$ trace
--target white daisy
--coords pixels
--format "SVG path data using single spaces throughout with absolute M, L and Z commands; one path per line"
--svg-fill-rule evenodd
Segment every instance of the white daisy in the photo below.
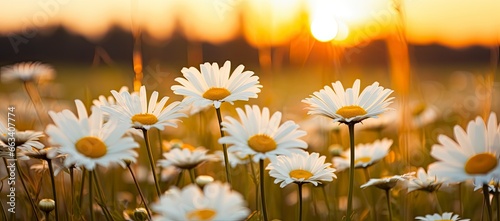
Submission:
M 159 202 L 154 203 L 150 208 L 158 214 L 154 219 L 160 221 L 177 221 L 181 220 L 192 221 L 216 221 L 239 220 L 243 220 L 249 215 L 250 211 L 247 207 L 242 195 L 237 192 L 231 190 L 230 186 L 226 183 L 223 184 L 218 181 L 206 184 L 202 191 L 196 184 L 191 184 L 185 187 L 181 190 L 174 186 L 169 190 L 160 198 Z
M 281 182 L 280 187 L 282 188 L 291 183 L 311 183 L 316 186 L 322 182 L 331 182 L 336 176 L 334 173 L 335 169 L 331 168 L 329 163 L 325 163 L 326 156 L 319 156 L 319 153 L 309 153 L 305 151 L 297 153 L 293 153 L 289 156 L 279 156 L 266 167 L 266 170 L 270 170 L 270 176 L 276 178 L 274 182 L 276 184 Z
M 220 108 L 221 102 L 228 102 L 232 104 L 235 101 L 240 100 L 247 101 L 251 98 L 257 98 L 257 93 L 259 93 L 262 86 L 258 84 L 259 76 L 254 76 L 254 72 L 250 71 L 243 71 L 244 67 L 243 65 L 239 65 L 230 76 L 230 70 L 231 62 L 227 60 L 220 69 L 217 63 L 210 64 L 209 62 L 200 65 L 201 73 L 195 67 L 184 68 L 180 71 L 183 73 L 184 78 L 178 78 L 174 79 L 182 85 L 174 85 L 171 88 L 175 94 L 186 96 L 183 102 L 188 104 L 192 103 L 196 106 L 202 107 L 208 105 L 213 104 L 215 108 Z
M 318 92 L 314 92 L 309 99 L 308 97 L 302 101 L 310 106 L 306 108 L 309 110 L 308 114 L 315 115 L 322 115 L 331 118 L 336 122 L 347 123 L 356 123 L 368 118 L 377 117 L 377 115 L 381 114 L 390 109 L 388 105 L 392 103 L 393 97 L 389 98 L 389 95 L 394 91 L 389 89 L 385 89 L 376 82 L 366 88 L 360 93 L 360 81 L 358 78 L 354 83 L 352 88 L 344 89 L 341 82 L 339 81 L 332 83 L 332 87 L 326 86 Z
M 376 140 L 375 142 L 368 144 L 360 144 L 356 145 L 355 150 L 356 153 L 354 163 L 356 168 L 366 168 L 376 163 L 385 157 L 388 153 L 393 141 L 389 139 L 385 138 L 381 140 Z M 350 162 L 350 150 L 348 149 L 341 154 L 341 157 L 335 157 L 332 159 L 334 167 L 340 169 L 338 170 L 343 170 L 349 168 Z
M 407 184 L 408 192 L 409 193 L 414 191 L 419 190 L 430 192 L 432 192 L 436 191 L 440 188 L 443 183 L 442 180 L 441 180 L 430 171 L 427 174 L 424 168 L 419 168 L 417 172 L 417 176 L 409 179 Z
M 429 170 L 433 171 L 435 175 L 451 182 L 459 182 L 473 179 L 474 183 L 479 185 L 483 184 L 487 184 L 494 178 L 500 178 L 500 165 L 499 161 L 500 135 L 498 127 L 496 115 L 491 113 L 488 121 L 488 125 L 485 124 L 482 118 L 478 117 L 473 121 L 469 121 L 466 131 L 457 125 L 453 128 L 456 142 L 447 136 L 441 134 L 438 138 L 440 144 L 433 145 L 430 155 L 439 161 L 429 164 Z
M 230 164 L 232 168 L 234 168 L 238 165 L 243 165 L 247 164 L 251 162 L 251 156 L 244 154 L 243 154 L 240 152 L 228 152 L 228 156 L 229 164 Z M 221 151 L 216 151 L 215 153 L 220 159 L 224 159 L 224 153 Z M 222 162 L 223 166 L 225 162 L 223 160 Z
M 468 221 L 471 219 L 460 219 L 459 215 L 455 214 L 454 216 L 452 212 L 445 212 L 441 215 L 436 213 L 432 215 L 426 215 L 425 217 L 421 216 L 419 216 L 415 217 L 416 220 L 427 221 L 447 221 L 445 220 L 452 221 Z
M 97 98 L 99 99 L 94 99 L 92 102 L 94 105 L 100 108 L 104 106 L 108 106 L 111 107 L 115 105 L 117 105 L 115 98 L 112 95 L 107 97 L 103 95 L 101 95 Z M 122 86 L 118 92 L 118 93 L 122 93 L 126 91 L 128 92 L 129 91 L 128 87 L 124 86 Z M 104 112 L 104 119 L 105 121 L 109 120 L 109 113 Z M 132 92 L 135 93 L 137 92 Z
M 78 118 L 70 110 L 64 110 L 58 113 L 50 111 L 49 114 L 56 125 L 51 124 L 47 127 L 46 134 L 50 136 L 51 143 L 58 147 L 57 150 L 60 154 L 66 155 L 65 166 L 75 165 L 76 166 L 83 166 L 88 170 L 93 170 L 97 164 L 106 167 L 112 163 L 116 163 L 125 168 L 124 160 L 135 162 L 137 154 L 133 149 L 139 146 L 132 138 L 123 136 L 129 127 L 125 124 L 121 123 L 116 120 L 110 120 L 104 125 L 101 110 L 96 107 L 92 107 L 92 113 L 89 117 L 83 103 L 79 100 L 74 100 L 77 108 Z
M 299 152 L 307 148 L 307 144 L 298 138 L 306 135 L 305 131 L 298 130 L 299 126 L 292 121 L 288 121 L 280 125 L 281 117 L 281 112 L 275 112 L 271 117 L 268 108 L 263 108 L 261 113 L 260 108 L 256 105 L 245 105 L 245 112 L 240 107 L 236 109 L 241 122 L 229 116 L 222 122 L 223 130 L 229 134 L 219 139 L 219 143 L 225 143 L 231 145 L 228 149 L 228 152 L 239 152 L 244 155 L 252 155 L 255 162 L 267 158 L 273 158 L 278 155 L 287 155 L 294 152 Z
M 2 148 L 3 156 L 8 156 L 12 158 L 14 157 L 14 153 L 12 148 L 13 146 L 17 152 L 18 150 L 17 157 L 20 159 L 25 160 L 29 159 L 23 153 L 36 151 L 44 148 L 44 144 L 39 141 L 41 137 L 45 137 L 44 136 L 43 132 L 39 132 L 30 130 L 22 131 L 8 131 L 4 125 L 0 123 L 0 147 Z
M 16 80 L 26 81 L 43 80 L 50 80 L 54 78 L 55 74 L 53 68 L 49 65 L 38 62 L 23 62 L 11 65 L 2 67 L 1 70 L 0 79 L 4 82 L 8 82 Z
M 398 181 L 405 181 L 411 178 L 415 173 L 415 172 L 405 174 L 401 175 L 397 175 L 389 177 L 381 178 L 373 178 L 371 179 L 366 183 L 360 186 L 363 189 L 370 186 L 374 186 L 381 189 L 387 190 L 392 188 L 396 185 Z
M 157 104 L 158 94 L 157 90 L 153 92 L 148 103 L 145 86 L 141 86 L 139 94 L 134 93 L 130 94 L 127 90 L 120 93 L 114 90 L 110 91 L 116 100 L 117 105 L 111 107 L 109 106 L 103 106 L 101 107 L 103 111 L 117 117 L 122 121 L 128 123 L 131 127 L 139 129 L 144 129 L 148 130 L 153 127 L 163 131 L 165 126 L 177 127 L 176 122 L 182 117 L 186 117 L 186 115 L 179 112 L 182 108 L 179 101 L 173 102 L 165 107 L 165 105 L 169 97 L 163 97 Z
M 189 146 L 183 145 L 183 148 L 175 148 L 164 154 L 163 155 L 165 159 L 158 160 L 158 165 L 162 167 L 176 166 L 181 169 L 190 169 L 195 167 L 204 162 L 209 161 L 216 161 L 220 159 L 217 156 L 212 154 L 207 154 L 208 150 L 203 147 L 199 147 L 195 148 L 190 145 Z

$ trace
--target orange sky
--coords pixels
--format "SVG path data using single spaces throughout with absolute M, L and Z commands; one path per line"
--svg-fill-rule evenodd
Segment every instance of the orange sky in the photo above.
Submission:
M 218 43 L 230 40 L 242 35 L 254 46 L 287 44 L 306 29 L 309 31 L 312 21 L 316 20 L 316 33 L 323 32 L 333 34 L 334 40 L 350 45 L 372 38 L 383 38 L 386 33 L 394 30 L 399 15 L 394 8 L 392 0 L 138 0 L 134 1 L 112 0 L 88 0 L 84 1 L 72 0 L 18 0 L 14 1 L 1 1 L 0 6 L 0 33 L 7 34 L 13 32 L 22 33 L 31 28 L 40 29 L 49 26 L 62 25 L 71 31 L 97 40 L 114 24 L 126 30 L 131 30 L 132 20 L 151 36 L 158 39 L 168 39 L 176 28 L 190 40 Z M 407 37 L 410 43 L 419 44 L 439 43 L 447 46 L 458 47 L 473 45 L 496 45 L 500 40 L 500 0 L 403 0 L 403 8 Z

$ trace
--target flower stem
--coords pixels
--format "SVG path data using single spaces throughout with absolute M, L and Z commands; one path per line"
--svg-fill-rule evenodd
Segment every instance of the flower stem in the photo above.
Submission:
M 134 181 L 135 185 L 143 203 L 146 210 L 148 214 L 149 219 L 151 220 L 152 218 L 150 213 L 150 209 L 148 207 L 148 203 L 147 203 L 137 180 L 134 174 L 132 169 L 128 163 L 127 165 L 128 169 Z
M 483 184 L 483 191 L 484 201 L 486 205 L 488 214 L 489 221 L 492 221 L 492 211 L 491 204 L 489 198 L 489 188 L 488 184 Z
M 375 207 L 375 198 L 372 191 L 371 190 L 367 190 L 369 191 L 368 195 L 370 196 L 366 197 L 370 199 L 366 199 L 369 201 L 371 214 L 372 218 L 372 220 L 377 220 L 377 213 Z M 370 179 L 370 175 L 367 167 L 364 167 L 363 169 L 366 181 L 367 183 Z
M 161 196 L 161 193 L 159 185 L 157 178 L 157 175 L 154 163 L 154 161 L 152 153 L 152 149 L 151 149 L 148 135 L 148 131 L 146 129 L 142 129 L 146 146 L 146 147 L 148 154 L 150 165 L 152 171 L 155 184 L 155 186 L 158 198 L 162 197 Z
M 500 195 L 498 191 L 499 191 L 498 184 L 497 182 L 495 189 L 495 192 L 494 197 L 495 195 L 497 210 L 497 220 L 499 220 L 500 218 L 500 201 L 499 197 Z
M 331 211 L 331 210 L 328 198 L 325 187 L 325 185 L 323 185 L 321 186 L 323 195 L 325 202 L 328 212 L 327 214 L 328 218 L 329 219 L 330 219 Z
M 254 165 L 254 163 L 251 159 L 249 163 L 252 174 L 252 181 L 254 182 L 255 190 L 255 209 L 257 210 L 259 207 L 259 185 L 257 180 L 257 176 L 255 172 Z
M 15 155 L 14 162 L 16 170 L 17 171 L 18 171 L 21 183 L 24 190 L 29 199 L 31 205 L 37 221 L 38 220 L 39 220 L 38 214 L 38 210 L 33 200 L 33 198 L 29 192 L 24 180 L 22 170 L 20 170 L 20 168 L 18 164 L 17 156 L 17 152 L 13 155 Z
M 91 221 L 94 221 L 95 219 L 95 217 L 93 209 L 93 178 L 91 174 L 91 171 L 88 171 L 88 183 L 89 201 L 89 208 L 91 216 Z
M 192 184 L 196 184 L 195 179 L 195 177 L 193 169 L 189 169 L 188 171 L 190 179 L 192 183 Z
M 392 221 L 392 213 L 391 206 L 390 193 L 390 189 L 385 189 L 387 201 L 387 204 L 389 216 L 389 221 Z
M 222 143 L 224 157 L 225 169 L 227 181 L 229 184 L 232 189 L 232 184 L 231 180 L 229 159 L 228 158 L 227 147 L 225 143 Z M 222 121 L 221 112 L 220 113 L 220 108 L 215 108 L 216 110 L 219 126 L 221 137 L 224 137 L 225 135 L 224 131 L 222 129 L 222 124 L 221 126 Z
M 97 192 L 99 199 L 101 208 L 102 208 L 107 220 L 113 220 L 113 218 L 108 208 L 107 208 L 105 196 L 104 196 L 103 192 L 96 170 L 98 168 L 96 168 L 92 171 L 92 175 L 94 176 L 94 181 L 96 184 Z
M 350 157 L 349 178 L 349 182 L 348 197 L 348 201 L 346 219 L 347 221 L 351 221 L 352 211 L 352 200 L 353 194 L 354 178 L 354 174 L 355 169 L 354 167 L 355 159 L 355 155 L 354 134 L 354 127 L 355 123 L 348 123 L 349 134 L 350 138 Z
M 41 114 L 43 113 L 47 113 L 44 107 L 43 102 L 37 89 L 33 81 L 25 81 L 24 83 L 25 89 L 33 104 L 36 111 L 36 113 L 42 125 L 48 125 L 48 116 L 45 114 Z
M 262 208 L 263 220 L 266 221 L 268 220 L 267 215 L 266 205 L 265 200 L 265 196 L 264 185 L 265 187 L 264 178 L 264 174 L 265 176 L 264 169 L 264 161 L 262 158 L 259 162 L 260 170 L 260 188 L 262 204 Z
M 51 159 L 47 159 L 47 164 L 48 162 L 50 176 L 51 180 L 53 196 L 55 204 L 55 217 L 56 221 L 60 220 L 59 219 L 58 207 L 58 203 L 56 191 L 54 175 L 54 171 Z
M 437 192 L 435 191 L 434 190 L 433 194 L 435 198 L 435 203 L 436 201 L 437 206 L 436 206 L 439 213 L 441 214 L 443 213 L 442 209 L 440 205 L 439 199 L 437 195 Z
M 298 191 L 299 203 L 299 221 L 302 221 L 302 183 L 297 183 L 298 187 Z
M 79 209 L 83 208 L 82 207 L 83 202 L 83 198 L 84 186 L 87 173 L 85 168 L 82 169 L 82 174 L 80 190 L 79 197 Z

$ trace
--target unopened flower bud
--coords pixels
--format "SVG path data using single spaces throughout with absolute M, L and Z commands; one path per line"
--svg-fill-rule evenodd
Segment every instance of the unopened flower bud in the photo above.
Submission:
M 39 205 L 38 205 L 41 210 L 47 213 L 50 212 L 55 209 L 55 201 L 51 199 L 43 199 L 39 201 Z
M 195 181 L 198 186 L 200 186 L 200 188 L 202 188 L 206 185 L 214 181 L 214 178 L 210 176 L 206 175 L 201 175 L 197 177 L 196 177 Z

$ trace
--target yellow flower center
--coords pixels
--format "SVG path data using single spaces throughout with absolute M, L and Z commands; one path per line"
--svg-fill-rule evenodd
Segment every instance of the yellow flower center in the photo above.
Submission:
M 310 172 L 305 170 L 299 169 L 295 169 L 297 170 L 293 170 L 289 173 L 290 177 L 297 179 L 309 179 L 309 178 L 314 175 Z
M 90 158 L 99 158 L 103 156 L 107 153 L 107 148 L 104 142 L 100 140 L 101 139 L 94 137 L 88 136 L 82 138 L 76 142 L 75 147 L 78 152 Z
M 277 145 L 275 141 L 270 137 L 267 135 L 262 134 L 258 134 L 253 136 L 248 140 L 248 144 L 254 151 L 263 153 L 271 151 L 276 149 Z
M 216 101 L 221 100 L 225 98 L 231 94 L 232 93 L 225 88 L 219 88 L 213 87 L 215 88 L 211 88 L 204 92 L 203 97 L 203 98 Z
M 359 163 L 369 163 L 371 161 L 371 157 L 358 157 L 360 158 L 356 158 L 355 161 L 355 165 L 357 165 Z
M 352 105 L 350 106 L 345 106 L 341 108 L 336 111 L 336 114 L 340 115 L 345 118 L 351 118 L 353 117 L 365 115 L 367 112 L 361 107 L 356 105 Z
M 158 122 L 158 120 L 156 116 L 152 114 L 146 113 L 148 114 L 137 114 L 131 117 L 132 122 L 138 122 L 143 125 L 152 125 Z
M 191 220 L 204 221 L 211 220 L 215 217 L 216 213 L 216 211 L 211 209 L 198 209 L 187 213 L 186 216 L 189 219 L 187 220 Z
M 465 165 L 465 169 L 466 173 L 471 174 L 486 174 L 497 166 L 498 162 L 497 158 L 493 155 L 489 153 L 480 153 L 468 159 Z
M 183 149 L 187 149 L 191 151 L 191 152 L 195 151 L 196 148 L 193 146 L 189 144 L 182 144 L 181 148 Z

